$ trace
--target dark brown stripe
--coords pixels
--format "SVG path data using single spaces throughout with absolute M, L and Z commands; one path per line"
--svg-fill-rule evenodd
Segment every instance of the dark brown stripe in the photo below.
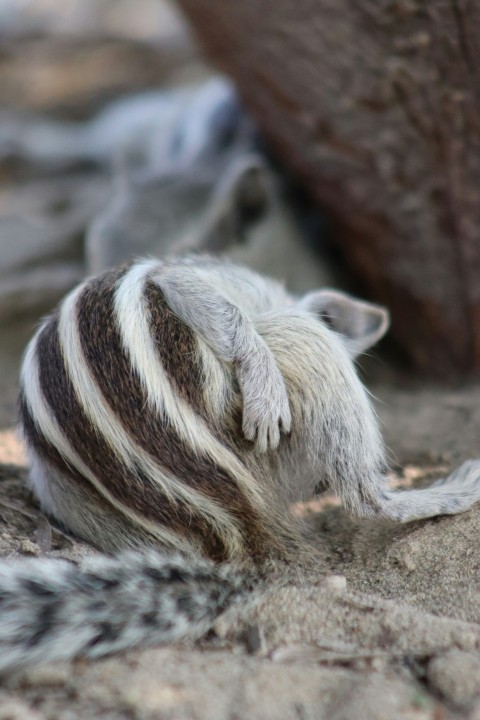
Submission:
M 22 427 L 24 435 L 30 447 L 32 447 L 41 458 L 61 473 L 61 475 L 77 485 L 85 492 L 94 497 L 95 503 L 106 512 L 108 508 L 112 513 L 112 505 L 75 467 L 71 466 L 55 447 L 47 440 L 36 425 L 30 412 L 23 392 L 21 390 L 19 398 L 19 417 Z M 155 538 L 152 535 L 152 544 Z
M 160 288 L 151 280 L 146 280 L 145 291 L 151 333 L 159 359 L 171 383 L 179 395 L 184 398 L 209 426 L 214 437 L 236 455 L 239 462 L 247 444 L 243 439 L 241 407 L 231 418 L 230 426 L 217 427 L 216 418 L 209 417 L 204 399 L 205 381 L 202 359 L 195 334 L 186 324 L 179 320 L 169 306 Z M 235 374 L 232 372 L 232 382 L 237 385 Z
M 147 281 L 145 287 L 145 296 L 149 313 L 150 328 L 162 366 L 175 390 L 182 397 L 202 416 L 206 418 L 206 409 L 203 395 L 204 377 L 201 357 L 194 332 L 185 323 L 181 322 L 169 307 L 161 290 L 153 281 Z
M 187 485 L 214 499 L 237 519 L 243 529 L 246 546 L 258 549 L 259 543 L 267 544 L 265 523 L 242 492 L 235 478 L 223 468 L 210 461 L 207 457 L 195 454 L 180 438 L 168 423 L 163 423 L 149 406 L 143 389 L 125 353 L 119 332 L 113 320 L 114 310 L 113 306 L 115 289 L 120 278 L 118 273 L 113 272 L 89 283 L 82 294 L 78 304 L 78 324 L 81 341 L 89 366 L 104 397 L 129 434 L 158 464 Z M 195 374 L 196 356 L 177 353 L 170 348 L 183 331 L 178 326 L 185 327 L 168 309 L 168 326 L 172 335 L 162 334 L 161 358 L 168 352 L 171 372 L 175 372 L 175 361 L 179 370 L 180 377 L 187 375 L 189 366 Z M 182 348 L 191 347 L 194 342 L 183 337 Z M 159 315 L 157 324 L 162 323 Z M 151 292 L 150 301 L 154 298 Z
M 185 537 L 196 538 L 209 556 L 221 559 L 225 558 L 225 549 L 207 521 L 195 514 L 195 509 L 179 501 L 170 501 L 155 484 L 138 469 L 133 472 L 117 458 L 95 426 L 90 421 L 83 411 L 65 369 L 58 340 L 58 317 L 53 317 L 41 332 L 37 344 L 40 384 L 46 400 L 68 442 L 106 489 L 118 502 L 158 525 L 163 526 Z M 44 447 L 46 441 L 31 431 L 31 423 L 28 438 L 39 453 L 52 452 Z M 58 458 L 48 458 L 59 470 L 67 471 L 70 467 L 61 459 L 63 468 L 58 466 Z M 25 425 L 25 409 L 23 413 Z

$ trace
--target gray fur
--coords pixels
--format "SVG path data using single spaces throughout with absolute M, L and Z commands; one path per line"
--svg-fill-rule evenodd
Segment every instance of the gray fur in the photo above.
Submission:
M 256 276 L 248 270 L 228 264 L 219 266 L 210 262 L 206 267 L 195 259 L 190 263 L 165 263 L 154 277 L 163 291 L 169 305 L 177 316 L 204 339 L 219 359 L 228 363 L 234 363 L 243 399 L 243 433 L 248 440 L 255 441 L 260 452 L 276 448 L 280 440 L 280 431 L 290 432 L 291 418 L 285 385 L 272 353 L 262 338 L 256 331 L 249 313 L 261 314 L 282 304 L 288 305 L 290 300 L 279 285 L 264 280 L 261 285 L 256 280 Z M 244 290 L 250 284 L 249 296 L 244 297 Z
M 173 642 L 185 636 L 198 637 L 207 631 L 219 611 L 228 605 L 245 585 L 245 578 L 229 567 L 219 568 L 205 561 L 164 556 L 154 551 L 141 553 L 124 553 L 113 559 L 105 556 L 88 559 L 80 567 L 63 560 L 40 559 L 0 563 L 0 672 L 52 660 L 65 660 L 79 655 L 94 658 L 130 647 Z
M 0 566 L 0 668 L 81 655 L 96 656 L 133 646 L 199 636 L 226 604 L 241 596 L 250 576 L 315 557 L 287 509 L 291 502 L 311 498 L 317 485 L 331 488 L 354 515 L 402 521 L 464 511 L 480 498 L 480 460 L 470 461 L 430 488 L 401 492 L 389 488 L 384 477 L 385 455 L 376 417 L 351 360 L 385 332 L 389 319 L 385 310 L 327 289 L 299 299 L 288 294 L 279 284 L 229 262 L 200 256 L 175 260 L 137 263 L 119 277 L 115 292 L 117 317 L 133 371 L 145 385 L 145 412 L 151 402 L 164 424 L 181 439 L 185 453 L 193 451 L 198 459 L 198 487 L 187 485 L 179 474 L 184 458 L 178 457 L 178 476 L 166 473 L 147 453 L 131 439 L 91 380 L 93 372 L 75 339 L 75 308 L 83 302 L 81 291 L 66 300 L 63 309 L 63 352 L 76 386 L 82 405 L 97 433 L 129 463 L 131 457 L 158 486 L 158 494 L 169 489 L 171 497 L 191 498 L 192 517 L 201 517 L 225 541 L 231 565 L 206 564 L 186 532 L 149 525 L 137 510 L 113 501 L 91 469 L 87 452 L 82 458 L 73 451 L 65 429 L 55 425 L 55 408 L 48 409 L 41 397 L 46 390 L 36 373 L 38 334 L 28 350 L 22 374 L 22 389 L 37 427 L 78 474 L 52 472 L 32 434 L 28 437 L 33 464 L 32 483 L 44 507 L 64 524 L 100 548 L 109 550 L 156 545 L 160 550 L 120 556 L 114 561 L 100 558 L 81 570 L 55 560 L 17 562 Z M 176 317 L 194 332 L 204 373 L 205 410 L 195 410 L 179 396 L 145 337 L 143 289 L 147 281 L 159 288 Z M 243 509 L 250 508 L 250 530 L 246 537 L 237 522 L 223 478 L 235 476 L 237 497 Z M 180 356 L 178 371 L 189 385 L 189 357 Z M 186 559 L 167 559 L 159 552 L 175 545 Z M 122 398 L 127 412 L 130 399 L 126 388 L 111 388 Z M 213 464 L 212 477 L 205 477 L 204 458 Z M 97 328 L 98 333 L 112 333 L 115 317 L 111 315 L 111 327 Z M 74 502 L 92 488 L 88 503 Z M 155 582 L 144 578 L 154 566 Z M 169 582 L 180 570 L 181 580 Z M 244 419 L 236 420 L 240 408 Z M 75 485 L 82 475 L 82 487 Z

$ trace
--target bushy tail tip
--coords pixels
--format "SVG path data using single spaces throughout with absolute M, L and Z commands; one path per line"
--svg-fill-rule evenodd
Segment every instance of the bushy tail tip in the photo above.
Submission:
M 153 551 L 127 552 L 113 558 L 102 556 L 91 558 L 80 566 L 58 559 L 33 559 L 0 562 L 0 672 L 54 660 L 67 660 L 78 656 L 97 657 L 131 647 L 173 642 L 186 637 L 195 638 L 205 633 L 222 610 L 229 606 L 240 593 L 246 579 L 229 567 L 218 567 L 207 561 L 165 556 Z

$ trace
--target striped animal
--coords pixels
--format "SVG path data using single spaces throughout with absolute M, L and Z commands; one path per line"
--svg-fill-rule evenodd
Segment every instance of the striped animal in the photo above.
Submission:
M 199 255 L 180 259 L 139 261 L 88 280 L 68 295 L 57 311 L 43 323 L 27 349 L 21 374 L 20 423 L 31 461 L 31 482 L 44 510 L 77 535 L 105 552 L 124 551 L 112 558 L 100 555 L 79 567 L 51 558 L 0 564 L 0 669 L 80 655 L 93 657 L 135 645 L 170 641 L 203 634 L 221 610 L 245 594 L 255 579 L 314 555 L 288 508 L 293 501 L 310 498 L 319 485 L 331 487 L 353 514 L 402 521 L 465 510 L 480 498 L 480 461 L 469 461 L 441 483 L 426 489 L 398 493 L 388 488 L 383 476 L 384 450 L 375 415 L 351 360 L 383 335 L 389 322 L 386 310 L 330 290 L 316 291 L 300 299 L 290 296 L 279 284 L 231 263 Z

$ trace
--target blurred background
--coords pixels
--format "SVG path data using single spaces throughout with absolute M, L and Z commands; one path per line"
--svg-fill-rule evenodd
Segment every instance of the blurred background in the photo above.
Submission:
M 112 100 L 143 90 L 201 81 L 209 74 L 186 26 L 171 3 L 155 0 L 69 0 L 59 3 L 54 0 L 0 0 L 0 392 L 3 400 L 0 406 L 0 424 L 12 425 L 15 415 L 16 380 L 21 352 L 36 323 L 86 272 L 84 239 L 87 227 L 112 194 L 112 172 L 110 162 L 95 162 L 81 156 L 62 163 L 53 158 L 39 158 L 28 144 L 29 139 L 42 148 L 41 124 L 46 120 L 69 123 L 87 121 Z M 49 141 L 55 150 L 55 131 Z
M 81 279 L 134 256 L 196 250 L 221 252 L 284 281 L 294 291 L 300 292 L 337 281 L 341 274 L 335 254 L 327 245 L 325 220 L 274 155 L 241 102 L 232 84 L 209 68 L 176 5 L 164 0 L 35 0 L 0 0 L 0 369 L 0 423 L 11 426 L 15 412 L 16 377 L 21 352 L 36 323 Z

